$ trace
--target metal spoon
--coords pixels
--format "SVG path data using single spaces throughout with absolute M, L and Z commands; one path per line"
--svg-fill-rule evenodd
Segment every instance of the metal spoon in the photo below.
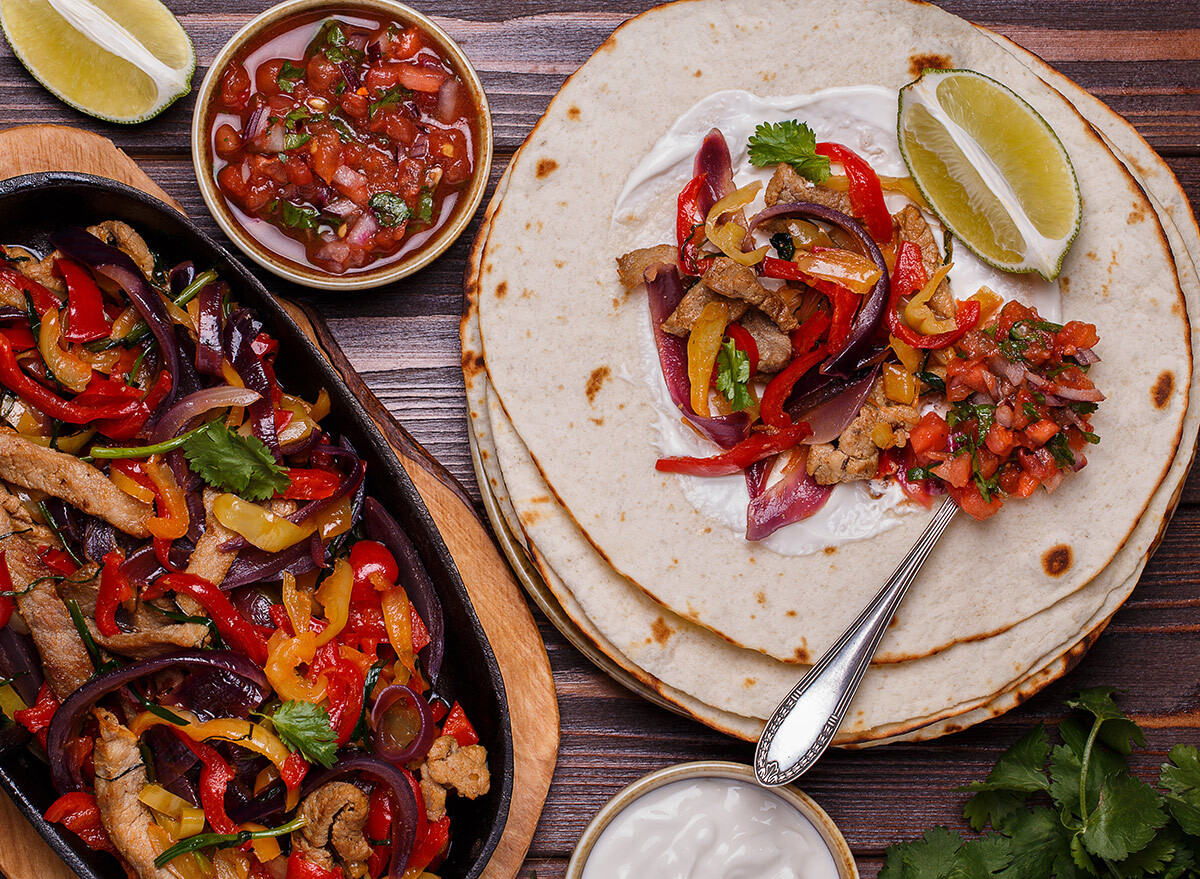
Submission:
M 839 727 L 887 626 L 927 557 L 958 509 L 954 501 L 947 499 L 905 558 L 858 618 L 818 661 L 796 687 L 783 699 L 770 718 L 757 744 L 754 767 L 757 779 L 762 785 L 779 786 L 795 780 L 814 764 L 829 744 Z

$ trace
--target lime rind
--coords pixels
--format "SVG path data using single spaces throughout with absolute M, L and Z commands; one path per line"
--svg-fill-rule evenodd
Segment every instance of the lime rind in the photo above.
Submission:
M 900 90 L 897 133 L 902 156 L 918 188 L 935 214 L 972 252 L 997 269 L 1014 273 L 1034 271 L 1049 282 L 1055 280 L 1061 272 L 1063 262 L 1080 229 L 1082 217 L 1082 207 L 1078 180 L 1068 153 L 1057 135 L 1037 110 L 1005 85 L 977 72 L 963 69 L 945 70 L 928 69 L 916 80 Z M 1026 212 L 1001 169 L 976 142 L 974 137 L 953 120 L 942 106 L 937 95 L 937 86 L 949 76 L 967 77 L 987 83 L 1026 112 L 1029 118 L 1047 138 L 1069 175 L 1073 204 L 1067 233 L 1059 238 L 1050 238 L 1042 234 Z M 922 177 L 912 156 L 905 129 L 906 113 L 912 112 L 914 107 L 920 107 L 942 127 L 996 201 L 1004 206 L 1026 243 L 1023 259 L 1003 259 L 964 232 L 962 225 L 952 219 L 946 203 Z M 1012 242 L 992 242 L 1010 246 Z
M 87 0 L 46 0 L 47 6 L 67 24 L 89 40 L 98 52 L 120 58 L 135 67 L 154 84 L 157 90 L 157 98 L 146 111 L 133 115 L 118 115 L 101 111 L 74 98 L 40 71 L 37 62 L 29 55 L 21 39 L 14 39 L 7 16 L 2 13 L 4 4 L 0 2 L 0 27 L 15 56 L 34 79 L 64 103 L 84 114 L 112 123 L 132 125 L 153 119 L 191 91 L 197 60 L 194 45 L 190 37 L 166 7 L 162 10 L 174 25 L 174 35 L 185 49 L 186 65 L 173 67 L 163 63 L 139 40 L 103 10 Z M 98 22 L 107 35 L 97 40 L 93 27 Z M 146 71 L 137 61 L 145 63 L 152 70 Z M 113 39 L 112 30 L 121 32 Z

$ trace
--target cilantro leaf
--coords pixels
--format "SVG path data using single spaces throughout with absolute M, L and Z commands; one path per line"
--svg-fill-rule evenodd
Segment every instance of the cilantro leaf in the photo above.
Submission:
M 1145 739 L 1141 730 L 1116 704 L 1112 697 L 1118 691 L 1109 687 L 1098 687 L 1081 691 L 1076 698 L 1067 700 L 1067 704 L 1071 707 L 1089 712 L 1102 722 L 1099 739 L 1119 753 L 1128 756 L 1131 752 L 1131 742 L 1141 746 L 1145 746 Z
M 964 806 L 964 817 L 973 830 L 982 831 L 988 824 L 1000 831 L 1007 832 L 1018 815 L 1022 814 L 1026 796 L 1008 791 L 983 791 L 976 794 Z
M 1005 830 L 1014 841 L 1012 847 L 1013 859 L 1005 874 L 1017 877 L 1044 877 L 1055 876 L 1059 879 L 1075 879 L 1084 875 L 1075 864 L 1071 851 L 1073 832 L 1064 826 L 1058 813 L 1044 805 L 1017 816 L 1013 822 L 1010 830 Z
M 750 376 L 749 358 L 746 353 L 737 348 L 732 339 L 726 339 L 718 352 L 716 362 L 717 366 L 716 389 L 726 397 L 734 411 L 741 411 L 749 407 L 752 402 L 747 386 Z
M 993 834 L 966 842 L 958 852 L 958 864 L 953 874 L 954 879 L 988 879 L 1008 866 L 1012 859 L 1012 841 L 1002 836 Z
M 759 167 L 770 165 L 788 164 L 798 173 L 815 183 L 820 183 L 830 176 L 830 163 L 829 158 L 815 154 L 816 140 L 814 132 L 807 125 L 796 120 L 789 120 L 773 124 L 764 123 L 757 126 L 755 132 L 748 141 L 750 162 Z
M 390 192 L 379 192 L 371 196 L 368 203 L 381 225 L 390 228 L 395 228 L 407 222 L 411 216 L 411 212 L 405 201 L 400 197 Z
M 1101 791 L 1099 802 L 1089 815 L 1082 831 L 1082 840 L 1087 850 L 1099 857 L 1111 860 L 1121 860 L 1145 847 L 1155 838 L 1156 832 L 1167 823 L 1168 818 L 1162 807 L 1161 797 L 1154 788 L 1125 771 L 1106 778 Z
M 1046 790 L 1050 787 L 1043 768 L 1050 753 L 1050 744 L 1044 725 L 1039 723 L 1005 752 L 983 782 L 976 782 L 966 785 L 962 789 L 974 791 L 1008 791 L 1027 794 Z
M 956 855 L 962 844 L 961 838 L 944 827 L 939 827 L 926 831 L 921 838 L 908 843 L 902 852 L 904 868 L 903 875 L 904 879 L 919 877 L 923 879 L 950 879 L 954 876 L 957 863 Z
M 433 217 L 433 192 L 427 188 L 422 188 L 419 193 L 416 213 L 415 222 L 425 225 L 431 224 Z
M 311 139 L 311 135 L 307 133 L 289 132 L 285 134 L 284 151 L 290 151 L 304 145 Z
M 266 446 L 255 437 L 243 437 L 232 432 L 218 419 L 194 434 L 183 444 L 182 448 L 190 466 L 209 485 L 250 500 L 262 501 L 285 490 L 291 480 Z
M 283 742 L 292 750 L 298 752 L 308 760 L 328 768 L 333 767 L 337 748 L 337 736 L 332 727 L 328 712 L 325 708 L 306 701 L 291 700 L 280 705 L 269 719 Z
M 306 67 L 298 67 L 292 64 L 291 61 L 285 60 L 277 76 L 277 83 L 281 91 L 289 94 L 293 93 L 297 82 L 304 77 L 306 71 Z
M 369 117 L 373 118 L 382 107 L 394 106 L 412 99 L 414 92 L 400 85 L 395 85 L 382 92 L 379 97 L 369 104 Z
M 1116 875 L 1122 879 L 1136 879 L 1149 875 L 1159 875 L 1166 865 L 1178 866 L 1177 846 L 1182 840 L 1175 834 L 1168 833 L 1156 837 L 1149 845 L 1125 859 L 1112 865 Z
M 1200 836 L 1200 750 L 1193 746 L 1180 744 L 1173 747 L 1169 755 L 1170 761 L 1162 765 L 1160 783 L 1170 794 L 1166 799 L 1168 809 L 1184 831 L 1194 836 Z
M 321 216 L 319 212 L 312 208 L 301 207 L 282 199 L 274 199 L 269 203 L 268 208 L 271 213 L 279 218 L 283 223 L 291 228 L 302 229 L 317 229 L 320 225 Z M 288 135 L 289 138 L 296 135 Z

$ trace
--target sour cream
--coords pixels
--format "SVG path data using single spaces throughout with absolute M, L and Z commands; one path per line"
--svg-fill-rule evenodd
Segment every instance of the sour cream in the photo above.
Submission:
M 730 148 L 735 184 L 739 188 L 760 180 L 764 191 L 775 167 L 759 168 L 749 163 L 748 142 L 758 125 L 796 119 L 812 127 L 818 141 L 840 142 L 864 157 L 879 175 L 908 177 L 897 139 L 897 92 L 873 85 L 828 89 L 811 95 L 763 97 L 741 90 L 720 91 L 701 100 L 675 121 L 628 177 L 614 207 L 610 235 L 616 253 L 674 241 L 677 194 L 693 175 L 693 160 L 703 138 L 714 126 L 722 131 Z M 809 518 L 780 529 L 759 543 L 783 555 L 802 555 L 873 536 L 895 525 L 899 516 L 914 510 L 897 484 L 858 482 L 836 485 L 825 507 Z M 1061 299 L 1058 285 L 1033 274 L 1021 275 L 1001 272 L 984 263 L 960 243 L 953 242 L 950 288 L 957 299 L 966 299 L 985 285 L 1005 299 L 1034 305 L 1046 320 L 1061 321 Z M 659 451 L 664 455 L 710 456 L 715 446 L 682 422 L 662 376 L 652 330 L 646 320 L 640 340 L 640 375 L 624 377 L 648 389 L 658 416 Z M 678 476 L 686 497 L 702 514 L 744 534 L 749 495 L 742 475 L 715 478 Z M 902 194 L 884 192 L 888 208 L 893 214 L 909 202 Z M 945 249 L 945 235 L 935 216 L 926 215 L 936 240 Z M 764 207 L 762 192 L 746 210 L 748 217 Z
M 615 816 L 592 847 L 582 873 L 582 879 L 839 879 L 837 865 L 821 834 L 808 818 L 781 797 L 754 784 L 725 778 L 707 777 L 676 781 L 641 796 Z

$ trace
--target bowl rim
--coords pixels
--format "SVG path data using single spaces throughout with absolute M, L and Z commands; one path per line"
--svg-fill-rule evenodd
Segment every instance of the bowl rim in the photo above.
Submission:
M 488 185 L 494 153 L 494 131 L 489 102 L 480 77 L 460 46 L 429 16 L 398 0 L 285 0 L 249 20 L 223 45 L 211 62 L 196 93 L 191 125 L 190 146 L 194 172 L 204 203 L 221 230 L 240 251 L 263 268 L 284 279 L 310 288 L 332 290 L 353 290 L 373 288 L 408 277 L 436 260 L 462 235 L 477 212 Z M 356 8 L 411 22 L 429 34 L 462 77 L 479 111 L 479 155 L 464 204 L 456 207 L 457 217 L 414 255 L 373 270 L 345 275 L 327 273 L 275 254 L 252 237 L 234 217 L 214 182 L 206 123 L 221 73 L 231 58 L 265 30 L 295 16 L 323 10 L 331 14 Z
M 288 311 L 258 277 L 190 217 L 151 194 L 110 178 L 74 171 L 35 172 L 0 180 L 0 203 L 30 192 L 42 194 L 53 188 L 95 190 L 115 200 L 125 200 L 176 221 L 201 250 L 211 250 L 227 281 L 248 291 L 255 307 L 280 334 L 293 334 L 295 344 L 316 361 L 316 373 L 331 389 L 336 412 L 362 434 L 364 456 L 372 454 L 379 458 L 375 485 L 385 479 L 388 488 L 409 510 L 416 526 L 408 531 L 444 602 L 430 559 L 436 562 L 444 576 L 445 586 L 459 602 L 472 638 L 476 640 L 496 701 L 497 769 L 492 775 L 493 784 L 498 783 L 496 817 L 470 848 L 466 879 L 478 879 L 494 857 L 511 816 L 511 803 L 515 782 L 515 751 L 507 687 L 491 644 L 457 566 L 427 505 L 408 475 L 397 454 L 365 406 Z M 29 823 L 73 872 L 84 879 L 102 879 L 106 874 L 94 869 L 88 859 L 93 853 L 61 825 L 49 823 L 22 776 L 31 757 L 23 747 L 0 757 L 0 786 Z M 188 247 L 187 239 L 179 239 L 182 247 Z M 367 494 L 379 499 L 378 490 Z
M 652 772 L 624 787 L 599 810 L 584 829 L 568 863 L 564 879 L 581 879 L 588 858 L 596 843 L 615 817 L 638 799 L 654 790 L 676 781 L 698 778 L 722 778 L 749 783 L 782 798 L 808 819 L 821 835 L 837 867 L 839 879 L 859 879 L 856 862 L 842 833 L 831 817 L 810 797 L 794 786 L 764 787 L 758 784 L 752 767 L 741 763 L 719 760 L 704 760 L 671 765 Z

